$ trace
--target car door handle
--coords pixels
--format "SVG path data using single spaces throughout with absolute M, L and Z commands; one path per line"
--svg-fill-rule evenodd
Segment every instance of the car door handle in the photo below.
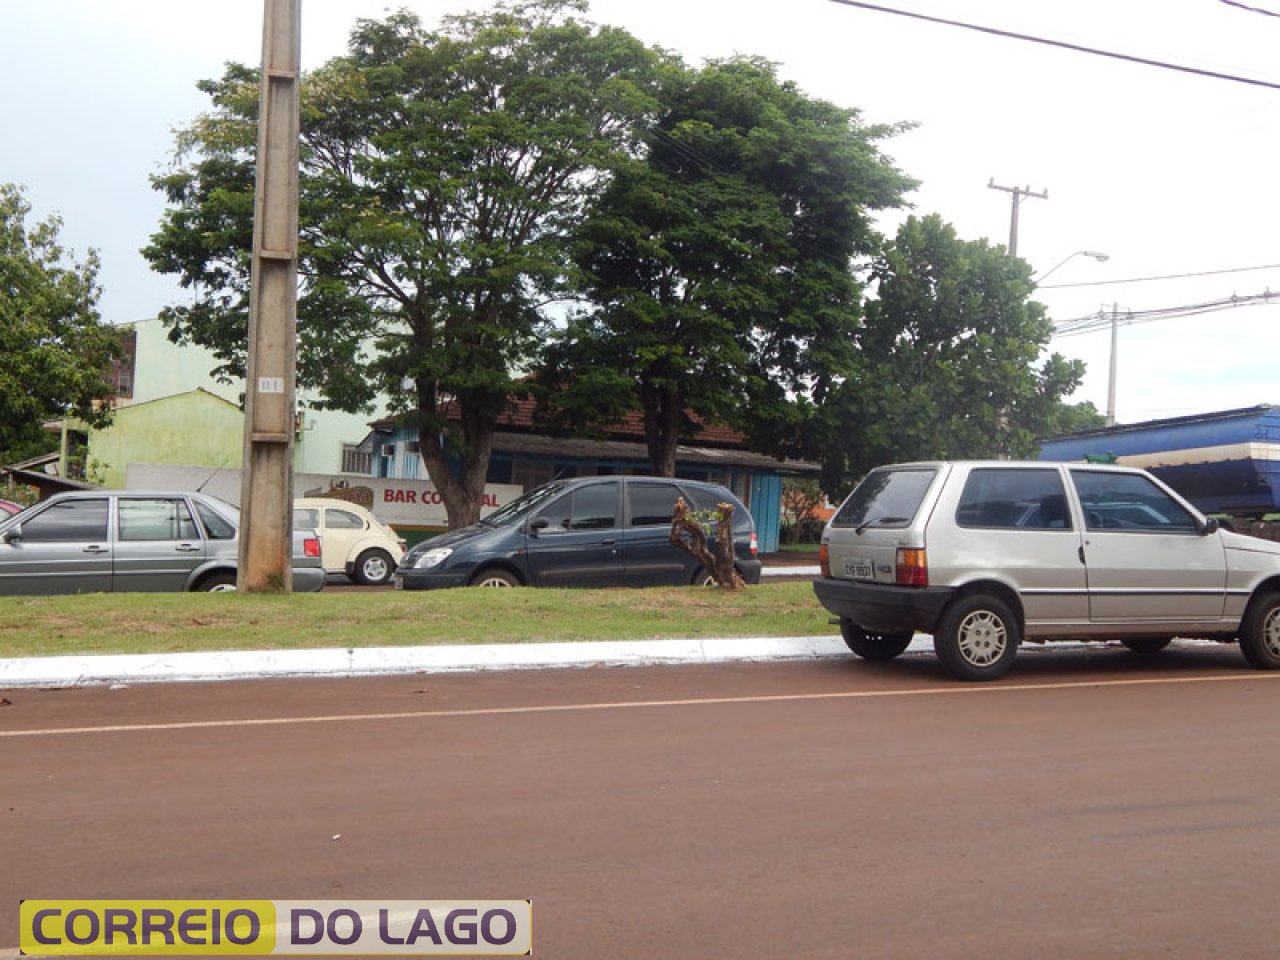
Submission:
M 608 538 L 610 539 L 605 539 L 600 542 L 604 545 L 613 545 L 617 542 L 615 538 Z
M 1078 556 L 1080 564 L 1086 564 L 1085 550 L 1083 545 L 1078 547 Z
M 83 552 L 91 554 L 102 554 L 110 552 L 109 548 L 96 544 L 85 546 Z
M 178 552 L 191 553 L 195 553 L 199 552 L 201 548 L 197 545 L 187 543 L 183 543 L 176 546 L 175 550 Z

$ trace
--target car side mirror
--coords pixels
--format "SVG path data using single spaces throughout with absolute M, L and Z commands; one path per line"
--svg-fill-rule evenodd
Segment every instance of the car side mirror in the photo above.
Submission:
M 528 525 L 528 532 L 532 535 L 536 536 L 538 532 L 547 528 L 550 526 L 550 520 L 545 516 L 539 516 L 530 521 Z
M 1216 518 L 1207 518 L 1201 526 L 1200 531 L 1201 535 L 1209 535 L 1217 532 L 1221 526 Z
M 4 532 L 2 539 L 4 543 L 9 543 L 22 540 L 22 529 L 21 524 L 17 524 Z

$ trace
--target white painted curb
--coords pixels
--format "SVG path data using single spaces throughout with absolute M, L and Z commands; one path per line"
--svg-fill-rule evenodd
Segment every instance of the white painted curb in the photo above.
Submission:
M 783 638 L 729 638 L 639 641 L 351 648 L 274 651 L 249 651 L 43 657 L 0 659 L 0 688 L 63 686 L 135 682 L 218 680 L 296 677 L 341 677 L 579 666 L 629 665 L 849 657 L 849 650 L 838 635 Z M 931 650 L 931 639 L 920 635 L 908 649 Z

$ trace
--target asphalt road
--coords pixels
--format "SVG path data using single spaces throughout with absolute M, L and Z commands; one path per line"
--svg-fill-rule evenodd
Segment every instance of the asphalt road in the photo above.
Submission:
M 1026 652 L 1006 681 L 958 685 L 927 655 L 875 666 L 857 661 L 509 672 L 372 679 L 5 691 L 0 720 L 0 955 L 17 946 L 17 902 L 22 898 L 533 898 L 534 955 L 564 960 L 610 958 L 932 958 L 1272 960 L 1277 954 L 1274 885 L 1280 871 L 1279 675 L 1249 671 L 1234 648 L 1201 647 L 1143 660 L 1122 650 Z

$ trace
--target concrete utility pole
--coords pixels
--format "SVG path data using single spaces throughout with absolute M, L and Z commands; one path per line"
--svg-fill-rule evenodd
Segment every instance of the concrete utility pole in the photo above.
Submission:
M 1022 198 L 1029 197 L 1048 199 L 1047 188 L 1039 193 L 1032 192 L 1029 187 L 1023 188 L 996 185 L 992 177 L 987 187 L 1010 193 L 1012 197 L 1010 229 L 1008 252 L 1010 256 L 1017 256 L 1019 209 Z
M 1115 426 L 1116 416 L 1116 399 L 1118 355 L 1118 336 L 1119 314 L 1118 304 L 1113 304 L 1111 313 L 1110 332 L 1110 350 L 1107 405 L 1105 416 L 1105 426 Z
M 300 68 L 301 0 L 264 0 L 263 54 L 255 200 L 247 370 L 244 463 L 241 497 L 242 520 L 239 549 L 238 589 L 253 592 L 290 592 L 292 588 L 291 533 L 293 447 L 295 426 L 296 298 L 298 213 L 298 172 L 300 116 L 298 83 Z

